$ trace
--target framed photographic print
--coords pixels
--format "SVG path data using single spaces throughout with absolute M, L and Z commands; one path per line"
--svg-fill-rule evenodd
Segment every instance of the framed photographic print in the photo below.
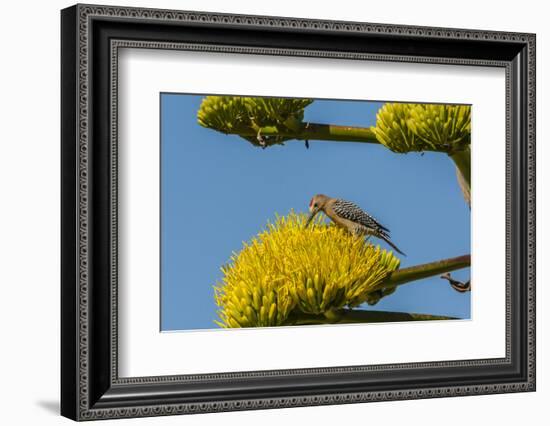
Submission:
M 78 5 L 62 10 L 62 375 L 61 414 L 75 420 L 149 416 L 527 391 L 535 390 L 535 35 L 527 34 L 87 5 Z

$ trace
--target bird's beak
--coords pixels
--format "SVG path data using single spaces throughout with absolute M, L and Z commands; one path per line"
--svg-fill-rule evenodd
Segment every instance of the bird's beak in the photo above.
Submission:
M 317 208 L 312 210 L 306 222 L 305 227 L 306 229 L 310 223 L 319 211 L 321 209 Z

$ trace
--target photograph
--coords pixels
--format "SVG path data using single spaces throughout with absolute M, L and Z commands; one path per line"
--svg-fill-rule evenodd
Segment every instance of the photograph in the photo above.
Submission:
M 160 97 L 160 332 L 261 327 L 311 326 L 422 321 L 471 320 L 472 287 L 470 273 L 471 217 L 470 182 L 472 105 L 411 103 L 399 99 L 386 101 L 375 100 L 317 99 L 161 92 Z
M 460 424 L 475 422 L 490 406 L 501 424 L 518 424 L 548 396 L 537 389 L 537 329 L 536 288 L 537 190 L 545 186 L 536 176 L 536 107 L 537 45 L 549 38 L 541 12 L 526 20 L 533 7 L 494 12 L 494 5 L 456 8 L 450 14 L 435 3 L 427 9 L 405 2 L 377 8 L 342 5 L 325 10 L 293 3 L 291 8 L 274 2 L 271 9 L 204 0 L 181 11 L 165 4 L 122 6 L 66 3 L 53 25 L 44 6 L 33 24 L 55 43 L 50 50 L 27 47 L 45 61 L 60 56 L 49 72 L 58 85 L 27 77 L 28 53 L 15 69 L 13 110 L 24 112 L 9 145 L 24 148 L 21 155 L 32 169 L 54 171 L 60 203 L 33 202 L 41 206 L 58 206 L 51 219 L 21 201 L 47 196 L 41 188 L 50 172 L 25 176 L 29 185 L 6 212 L 25 219 L 20 227 L 6 219 L 16 238 L 10 253 L 21 247 L 28 264 L 30 248 L 40 253 L 38 266 L 16 265 L 15 285 L 29 272 L 43 273 L 42 260 L 53 254 L 52 238 L 59 239 L 58 260 L 47 261 L 59 276 L 60 291 L 55 292 L 38 276 L 30 280 L 43 295 L 29 299 L 25 293 L 5 300 L 32 302 L 31 311 L 44 315 L 23 315 L 14 302 L 8 316 L 27 319 L 28 328 L 10 327 L 30 344 L 15 353 L 34 353 L 42 340 L 56 345 L 31 376 L 48 375 L 49 398 L 33 385 L 41 411 L 59 401 L 59 414 L 76 421 L 155 417 L 208 413 L 266 423 L 275 409 L 320 406 L 338 422 L 368 402 L 368 420 L 393 424 L 419 418 L 425 423 L 428 402 L 437 421 L 450 412 Z M 61 108 L 49 108 L 29 125 L 28 97 L 21 97 L 21 87 L 38 82 L 35 99 L 58 100 Z M 36 223 L 56 233 L 42 248 L 21 240 Z M 27 406 L 14 404 L 13 414 L 32 424 Z M 60 150 L 47 148 L 51 131 L 60 133 Z M 30 155 L 29 143 L 17 143 L 23 136 L 45 155 Z M 59 336 L 45 333 L 48 315 Z M 27 382 L 16 375 L 10 391 Z M 312 417 L 300 409 L 296 424 Z M 21 166 L 5 181 L 11 185 Z

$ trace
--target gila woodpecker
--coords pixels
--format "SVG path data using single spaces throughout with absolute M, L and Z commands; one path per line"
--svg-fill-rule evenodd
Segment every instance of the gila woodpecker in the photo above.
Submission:
M 309 206 L 310 213 L 305 226 L 307 227 L 313 218 L 321 211 L 326 215 L 337 225 L 346 229 L 351 233 L 355 235 L 373 236 L 382 239 L 400 254 L 405 255 L 390 239 L 389 233 L 389 229 L 378 223 L 375 219 L 352 202 L 340 199 L 332 198 L 322 194 L 317 194 L 311 200 Z

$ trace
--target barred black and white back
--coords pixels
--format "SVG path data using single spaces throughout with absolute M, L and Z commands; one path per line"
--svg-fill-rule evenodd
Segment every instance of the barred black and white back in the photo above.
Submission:
M 332 204 L 333 211 L 340 217 L 348 220 L 356 224 L 352 233 L 366 235 L 371 235 L 384 240 L 387 243 L 399 253 L 405 255 L 402 251 L 391 242 L 389 233 L 390 233 L 389 229 L 382 225 L 373 217 L 367 213 L 355 204 L 349 201 L 341 199 L 336 199 Z
M 367 213 L 355 204 L 349 201 L 341 199 L 336 199 L 332 206 L 335 213 L 341 217 L 363 226 L 377 233 L 389 235 L 389 229 L 380 224 L 376 219 Z

